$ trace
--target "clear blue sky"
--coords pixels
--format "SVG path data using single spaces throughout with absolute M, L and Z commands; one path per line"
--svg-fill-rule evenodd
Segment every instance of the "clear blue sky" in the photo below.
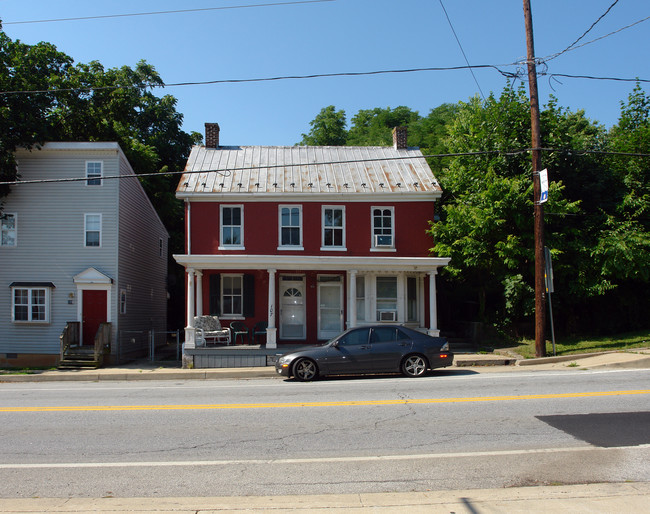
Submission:
M 67 0 L 0 0 L 0 14 L 6 34 L 27 44 L 48 41 L 78 62 L 100 61 L 105 67 L 134 66 L 141 58 L 153 65 L 167 83 L 420 68 L 465 66 L 465 60 L 439 0 L 339 0 L 300 4 L 45 23 L 11 24 L 20 21 L 279 3 L 288 0 L 114 0 L 110 2 Z M 156 91 L 156 95 L 171 94 L 178 99 L 177 109 L 184 115 L 184 130 L 203 132 L 204 121 L 220 123 L 223 145 L 294 145 L 320 109 L 331 104 L 346 111 L 348 122 L 358 110 L 405 105 L 424 115 L 442 103 L 464 101 L 477 94 L 499 94 L 508 80 L 495 70 L 475 70 L 476 82 L 468 70 L 245 83 L 170 87 Z M 526 57 L 522 0 L 442 0 L 470 65 L 493 64 L 511 72 L 517 69 L 510 65 Z M 650 19 L 623 31 L 565 53 L 547 63 L 549 73 L 649 79 Z M 615 0 L 532 0 L 536 57 L 544 57 L 562 51 L 586 31 Z M 584 109 L 588 117 L 609 127 L 617 122 L 621 100 L 626 100 L 635 83 L 562 78 L 558 81 L 539 76 L 540 100 L 544 105 L 553 93 L 561 106 L 573 110 Z M 583 44 L 650 16 L 649 0 L 621 0 L 577 45 Z

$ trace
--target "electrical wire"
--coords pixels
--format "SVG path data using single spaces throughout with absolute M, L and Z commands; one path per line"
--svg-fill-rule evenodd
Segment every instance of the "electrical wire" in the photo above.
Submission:
M 295 0 L 297 1 L 276 2 L 272 3 L 242 5 L 205 8 L 184 9 L 180 10 L 159 11 L 106 15 L 78 17 L 51 19 L 2 22 L 5 25 L 29 24 L 71 21 L 80 21 L 102 19 L 141 16 L 198 12 L 249 8 L 262 7 L 273 7 L 289 5 L 318 3 L 327 2 L 332 2 L 337 0 Z
M 497 155 L 514 156 L 538 150 L 544 152 L 554 152 L 580 155 L 589 154 L 609 155 L 633 157 L 650 157 L 650 153 L 619 152 L 595 150 L 582 150 L 554 148 L 522 148 L 524 149 L 494 150 L 438 154 L 430 154 L 414 156 L 388 157 L 334 161 L 284 164 L 257 166 L 249 166 L 233 168 L 189 171 L 157 172 L 128 175 L 112 175 L 102 176 L 101 180 L 132 178 L 153 177 L 215 173 L 227 176 L 237 171 L 247 171 L 263 169 L 288 168 L 305 166 L 334 165 L 383 161 L 392 161 L 416 159 L 460 157 L 490 155 Z M 0 182 L 0 186 L 9 186 L 33 184 L 78 182 L 87 181 L 88 177 L 71 177 L 67 178 L 23 180 L 5 181 Z
M 584 75 L 576 75 L 557 73 L 550 73 L 542 72 L 538 75 L 547 75 L 552 78 L 560 77 L 567 78 L 585 79 L 596 80 L 620 81 L 625 82 L 636 82 L 649 83 L 650 80 L 646 79 L 636 78 L 606 77 L 600 77 Z
M 518 65 L 516 63 L 499 65 L 479 65 L 444 67 L 431 67 L 404 69 L 382 70 L 363 72 L 342 72 L 301 75 L 294 75 L 271 77 L 240 79 L 221 79 L 213 80 L 156 84 L 150 83 L 139 85 L 123 85 L 92 87 L 66 88 L 57 88 L 37 90 L 22 90 L 0 91 L 0 95 L 21 94 L 49 94 L 61 92 L 84 92 L 121 89 L 138 89 L 207 85 L 238 83 L 268 82 L 273 81 L 307 79 L 341 77 L 354 77 L 387 74 L 395 74 L 434 71 L 456 71 L 470 68 L 483 69 L 492 69 L 497 71 L 507 78 L 516 74 L 502 70 L 501 67 Z
M 615 30 L 597 38 L 577 46 L 575 45 L 586 33 L 581 36 L 572 44 L 560 52 L 538 59 L 541 62 L 547 62 L 554 59 L 567 52 L 578 49 L 614 35 L 627 29 L 631 28 L 640 23 L 650 20 L 650 16 L 646 16 L 646 17 L 629 24 L 619 29 Z
M 467 57 L 460 41 L 455 30 L 445 7 L 442 0 L 439 0 L 440 4 L 449 24 L 450 27 L 459 47 L 467 65 L 469 68 L 472 76 L 484 101 L 486 100 L 485 96 L 476 77 Z

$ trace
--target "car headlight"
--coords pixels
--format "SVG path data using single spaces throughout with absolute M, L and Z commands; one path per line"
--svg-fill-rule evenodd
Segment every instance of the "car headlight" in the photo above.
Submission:
M 449 342 L 445 342 L 440 349 L 441 352 L 445 351 L 449 351 Z
M 290 356 L 283 356 L 278 359 L 278 363 L 281 365 L 287 364 L 292 360 Z

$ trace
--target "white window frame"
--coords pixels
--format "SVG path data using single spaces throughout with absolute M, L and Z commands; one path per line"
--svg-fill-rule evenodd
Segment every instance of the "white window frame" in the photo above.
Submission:
M 244 274 L 222 274 L 220 282 L 220 301 L 221 317 L 224 319 L 243 319 L 244 303 Z M 240 307 L 239 312 L 234 312 L 225 313 L 225 296 L 236 297 L 240 297 Z M 227 279 L 239 279 L 239 294 L 234 294 L 224 295 L 224 285 Z
M 356 319 L 357 322 L 364 322 L 367 316 L 366 311 L 366 306 L 368 302 L 368 297 L 366 289 L 366 286 L 368 282 L 366 275 L 358 275 L 355 277 L 356 283 L 356 298 L 353 300 L 356 301 L 357 318 Z
M 0 213 L 0 246 L 5 247 L 17 247 L 18 225 L 18 220 L 17 214 L 13 213 Z M 11 234 L 9 233 L 13 233 L 13 244 L 6 243 L 6 234 Z M 13 218 L 13 228 L 10 229 L 6 223 L 6 221 L 9 217 Z
M 394 320 L 387 320 L 385 321 L 398 322 L 399 304 L 399 277 L 395 275 L 377 275 L 374 280 L 375 284 L 375 290 L 376 294 L 375 301 L 376 321 L 381 323 L 381 312 L 394 312 Z M 394 279 L 395 283 L 395 297 L 380 297 L 379 288 L 377 284 L 380 279 L 389 279 L 387 278 Z M 390 302 L 392 307 L 388 308 L 386 306 Z
M 85 165 L 86 179 L 86 186 L 91 187 L 98 186 L 102 186 L 103 182 L 102 178 L 103 176 L 103 161 L 86 161 Z M 99 165 L 99 173 L 93 171 L 92 174 L 90 168 L 96 166 L 94 165 Z
M 12 322 L 18 324 L 50 324 L 51 299 L 51 287 L 45 286 L 23 286 L 17 285 L 11 287 Z M 27 306 L 27 319 L 16 319 L 16 306 Z M 16 291 L 26 291 L 27 299 L 27 303 L 16 303 Z M 43 319 L 34 319 L 34 308 L 39 305 L 43 305 Z M 43 304 L 35 303 L 33 293 L 39 291 L 43 291 Z
M 120 314 L 122 315 L 126 315 L 127 313 L 127 290 L 125 289 L 121 289 L 120 292 L 119 300 L 119 304 Z
M 394 206 L 371 206 L 370 212 L 371 234 L 371 251 L 385 251 L 392 252 L 396 251 L 395 240 L 395 210 Z M 391 219 L 390 234 L 386 233 L 386 229 L 383 227 L 375 227 L 375 217 L 374 212 L 377 208 L 382 211 L 381 217 L 384 218 L 385 216 L 383 211 L 387 210 L 390 211 L 390 221 Z M 381 246 L 377 246 L 376 241 L 376 235 L 389 235 L 391 238 L 391 245 Z M 382 233 L 377 234 L 378 231 Z
M 86 248 L 102 248 L 102 213 L 84 213 L 84 239 L 83 243 Z M 88 229 L 88 220 L 90 216 L 97 216 L 99 219 L 99 230 L 92 230 L 92 231 Z M 88 241 L 87 236 L 89 232 L 99 232 L 99 245 L 88 245 Z
M 345 206 L 339 205 L 323 205 L 321 211 L 321 251 L 346 251 L 346 217 Z M 325 223 L 326 210 L 341 210 L 341 225 L 340 227 L 332 225 L 327 227 Z M 335 231 L 340 230 L 341 234 L 341 245 L 332 244 L 328 245 L 326 243 L 326 231 L 329 230 Z
M 220 205 L 220 220 L 219 245 L 218 250 L 244 250 L 244 204 L 226 204 L 224 205 Z M 236 208 L 240 208 L 240 225 L 223 225 L 224 217 L 223 213 L 225 208 L 229 209 Z M 224 240 L 224 227 L 239 227 L 240 231 L 240 243 L 234 244 L 227 244 Z
M 298 204 L 299 205 L 278 205 L 278 241 L 279 243 L 278 250 L 304 250 L 303 245 L 303 212 L 302 205 Z M 283 209 L 293 209 L 298 208 L 298 213 L 299 219 L 298 223 L 299 235 L 299 244 L 295 245 L 286 245 L 282 244 L 282 232 L 283 228 L 291 228 L 289 229 L 297 228 L 293 225 L 284 226 L 282 223 L 282 213 Z

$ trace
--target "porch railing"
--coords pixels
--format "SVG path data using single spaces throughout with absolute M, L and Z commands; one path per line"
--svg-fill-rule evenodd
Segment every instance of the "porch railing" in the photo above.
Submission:
M 104 353 L 110 349 L 112 323 L 105 322 L 100 324 L 100 325 L 95 336 L 94 345 L 94 359 L 97 363 L 101 364 L 103 360 Z
M 67 322 L 66 326 L 60 336 L 60 360 L 62 360 L 71 346 L 75 346 L 79 345 L 80 337 L 80 322 Z

